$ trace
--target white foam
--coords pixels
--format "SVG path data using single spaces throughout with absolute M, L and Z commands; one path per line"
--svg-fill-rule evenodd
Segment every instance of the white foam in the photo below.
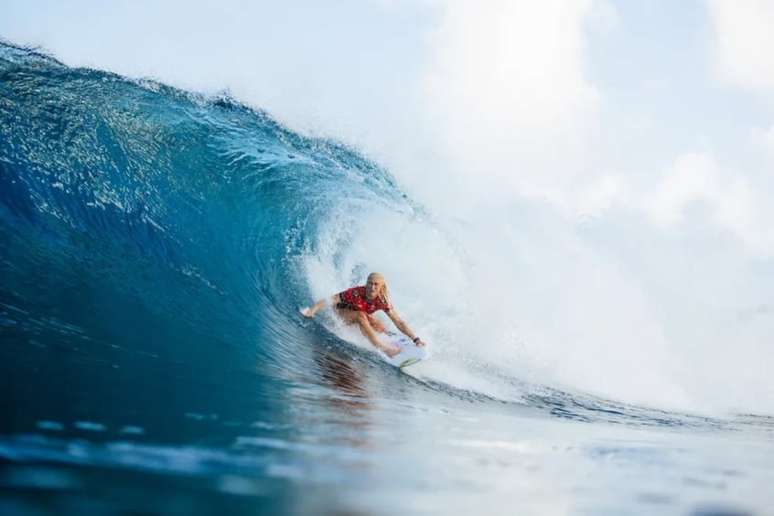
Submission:
M 396 309 L 420 337 L 433 345 L 434 358 L 420 365 L 421 376 L 506 399 L 519 399 L 524 393 L 522 383 L 505 381 L 486 372 L 490 369 L 516 379 L 653 407 L 701 412 L 732 411 L 774 412 L 774 397 L 765 367 L 755 357 L 760 353 L 761 331 L 767 331 L 766 313 L 750 315 L 759 328 L 738 326 L 736 337 L 727 325 L 738 299 L 701 298 L 722 283 L 678 260 L 659 282 L 660 270 L 651 271 L 638 255 L 618 256 L 610 252 L 626 244 L 624 240 L 609 248 L 598 247 L 564 219 L 528 203 L 485 207 L 464 223 L 420 221 L 407 214 L 391 213 L 375 205 L 370 213 L 358 212 L 358 221 L 348 220 L 346 213 L 334 213 L 319 238 L 315 254 L 304 257 L 304 268 L 311 290 L 321 298 L 363 281 L 367 273 L 375 269 L 385 274 Z M 667 282 L 681 280 L 693 282 L 692 290 L 678 292 Z M 370 348 L 360 335 L 337 328 L 339 335 Z M 712 313 L 719 316 L 707 320 L 701 315 Z M 709 285 L 700 285 L 701 278 L 709 279 Z M 714 299 L 716 306 L 707 305 L 706 299 Z M 734 341 L 733 354 L 727 344 Z

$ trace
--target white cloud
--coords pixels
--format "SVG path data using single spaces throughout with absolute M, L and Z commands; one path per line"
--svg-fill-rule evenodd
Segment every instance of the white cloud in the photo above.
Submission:
M 681 221 L 687 207 L 692 203 L 700 201 L 711 201 L 718 196 L 718 187 L 715 175 L 716 165 L 708 155 L 688 153 L 677 157 L 671 168 L 664 176 L 652 197 L 651 202 L 646 205 L 648 212 L 655 223 L 664 226 L 674 225 Z
M 715 48 L 716 70 L 721 79 L 733 85 L 755 90 L 765 90 L 774 87 L 774 60 L 771 53 L 774 48 L 774 3 L 768 0 L 709 0 L 709 11 L 715 38 Z
M 436 128 L 435 143 L 449 160 L 449 165 L 468 174 L 492 177 L 523 195 L 545 198 L 561 203 L 568 198 L 567 189 L 572 187 L 583 167 L 582 160 L 596 120 L 598 94 L 584 72 L 585 21 L 592 11 L 592 1 L 567 2 L 554 0 L 545 2 L 515 2 L 505 1 L 478 3 L 456 1 L 445 4 L 440 25 L 430 38 L 430 63 L 424 76 L 426 120 Z
M 540 127 L 552 125 L 573 114 L 575 109 L 592 99 L 591 89 L 583 78 L 581 20 L 591 2 L 544 2 L 540 5 L 502 1 L 479 4 L 456 2 L 447 3 L 441 26 L 433 38 L 433 68 L 426 78 L 429 98 L 441 102 L 443 108 L 452 103 L 463 116 L 475 116 L 475 121 L 481 124 Z
M 767 128 L 753 128 L 751 132 L 751 139 L 753 144 L 765 154 L 771 164 L 774 164 L 774 125 Z
M 767 222 L 772 214 L 764 193 L 766 189 L 751 176 L 732 169 L 721 167 L 712 155 L 700 153 L 686 153 L 677 157 L 672 165 L 663 176 L 653 193 L 644 197 L 643 209 L 658 227 L 673 227 L 685 222 L 687 213 L 692 206 L 701 206 L 708 217 L 706 221 L 735 235 L 754 255 L 774 256 L 774 233 Z
M 618 11 L 612 3 L 607 0 L 595 0 L 589 13 L 588 19 L 588 23 L 591 28 L 602 33 L 611 33 L 620 29 L 622 23 L 620 15 Z

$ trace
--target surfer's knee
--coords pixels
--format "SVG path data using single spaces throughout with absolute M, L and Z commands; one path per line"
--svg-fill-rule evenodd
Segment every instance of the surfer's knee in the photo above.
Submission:
M 383 323 L 374 317 L 369 315 L 368 320 L 370 324 L 374 330 L 381 333 L 385 332 L 385 327 Z
M 354 320 L 358 326 L 362 334 L 367 336 L 374 331 L 370 324 L 367 315 L 359 311 Z

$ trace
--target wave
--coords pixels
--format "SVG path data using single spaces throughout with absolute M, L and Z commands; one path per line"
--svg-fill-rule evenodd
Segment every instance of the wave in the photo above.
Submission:
M 317 359 L 310 350 L 319 345 L 346 346 L 341 339 L 357 342 L 357 337 L 324 318 L 321 325 L 301 321 L 296 308 L 362 280 L 369 270 L 385 271 L 404 312 L 437 345 L 436 358 L 417 374 L 418 385 L 446 395 L 536 407 L 560 417 L 676 426 L 709 422 L 527 383 L 462 346 L 464 306 L 454 301 L 465 296 L 467 256 L 463 246 L 402 190 L 393 176 L 353 148 L 328 139 L 303 136 L 284 127 L 266 113 L 247 106 L 226 95 L 206 96 L 178 90 L 151 80 L 133 80 L 100 70 L 71 68 L 38 51 L 0 43 L 0 276 L 0 326 L 6 339 L 18 346 L 62 347 L 88 354 L 110 348 L 192 366 L 255 367 L 276 379 L 306 378 Z M 424 277 L 415 271 L 417 260 L 433 260 L 438 276 Z M 368 348 L 345 348 L 377 367 L 382 365 Z
M 370 201 L 391 209 L 406 209 L 408 203 L 386 172 L 342 144 L 322 139 L 306 138 L 287 130 L 263 112 L 251 109 L 226 96 L 211 98 L 183 92 L 149 80 L 131 80 L 98 70 L 69 68 L 41 53 L 4 44 L 0 49 L 0 70 L 3 93 L 0 103 L 0 186 L 3 192 L 0 215 L 3 278 L 2 295 L 4 327 L 21 335 L 31 333 L 74 334 L 104 341 L 125 340 L 127 327 L 139 332 L 132 340 L 158 353 L 179 354 L 179 350 L 164 348 L 182 335 L 205 337 L 212 343 L 258 342 L 258 353 L 268 354 L 267 339 L 255 339 L 256 333 L 275 333 L 279 340 L 297 322 L 288 316 L 308 295 L 298 268 L 298 256 L 314 252 L 315 237 L 331 209 L 344 203 L 355 208 Z

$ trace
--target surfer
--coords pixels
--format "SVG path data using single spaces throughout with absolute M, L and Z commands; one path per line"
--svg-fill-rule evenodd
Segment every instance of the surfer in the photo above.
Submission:
M 333 295 L 330 300 L 336 314 L 347 324 L 357 324 L 361 331 L 376 348 L 382 351 L 390 358 L 401 352 L 398 346 L 383 343 L 376 334 L 386 332 L 384 324 L 372 314 L 379 310 L 384 311 L 399 330 L 412 340 L 418 346 L 425 346 L 424 342 L 419 338 L 399 316 L 392 305 L 384 277 L 379 272 L 374 272 L 369 275 L 365 286 L 357 286 Z M 317 312 L 326 306 L 328 299 L 323 298 L 310 307 L 301 309 L 301 314 L 309 318 L 314 317 Z

